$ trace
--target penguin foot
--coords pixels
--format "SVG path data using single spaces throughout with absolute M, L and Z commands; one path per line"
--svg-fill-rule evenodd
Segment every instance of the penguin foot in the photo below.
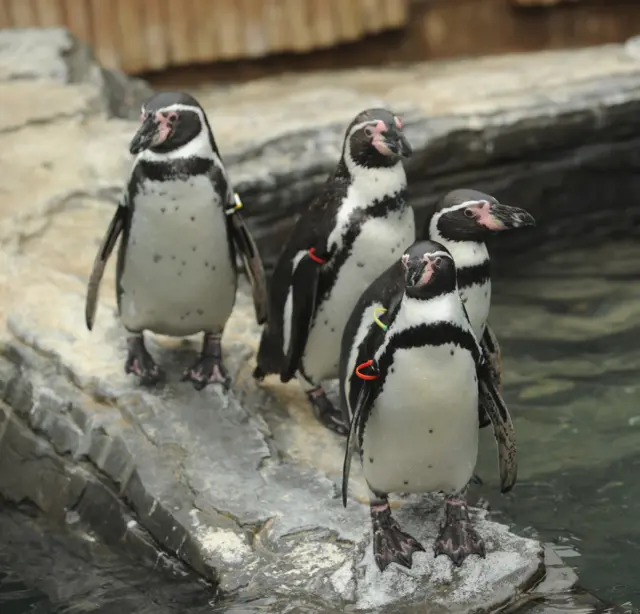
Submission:
M 199 391 L 203 389 L 209 384 L 217 383 L 222 385 L 225 390 L 229 390 L 231 383 L 231 378 L 223 363 L 221 350 L 220 335 L 216 334 L 206 333 L 201 354 L 197 361 L 183 373 L 182 381 L 186 380 L 191 381 L 195 389 Z
M 146 348 L 142 335 L 131 336 L 127 339 L 128 353 L 125 365 L 125 373 L 139 376 L 141 385 L 152 386 L 158 383 L 164 379 L 164 372 L 159 368 Z
M 482 558 L 486 557 L 485 545 L 483 540 L 471 523 L 466 501 L 459 499 L 447 498 L 445 505 L 445 520 L 434 543 L 434 557 L 443 554 L 449 557 L 455 566 L 459 567 L 468 555 L 475 554 Z
M 392 563 L 411 569 L 413 552 L 425 552 L 424 547 L 412 536 L 402 531 L 392 515 L 387 501 L 381 504 L 371 504 L 370 509 L 373 528 L 373 546 L 374 558 L 379 570 L 383 572 Z
M 347 436 L 350 428 L 344 421 L 341 412 L 332 405 L 323 389 L 320 386 L 306 393 L 311 405 L 315 416 L 323 425 L 340 435 Z

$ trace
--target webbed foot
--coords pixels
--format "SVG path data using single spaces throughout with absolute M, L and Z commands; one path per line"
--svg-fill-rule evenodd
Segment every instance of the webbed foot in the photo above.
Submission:
M 388 501 L 372 503 L 370 509 L 373 531 L 373 549 L 375 562 L 382 573 L 392 562 L 410 569 L 412 565 L 413 552 L 425 552 L 424 547 L 412 536 L 402 531 L 391 514 Z
M 475 554 L 484 559 L 486 554 L 484 541 L 472 525 L 469 515 L 467 504 L 465 500 L 448 497 L 445 503 L 445 520 L 434 543 L 434 553 L 436 557 L 441 554 L 448 556 L 454 564 L 459 567 L 468 555 Z
M 221 343 L 219 334 L 205 333 L 201 355 L 195 363 L 183 373 L 182 381 L 186 380 L 191 381 L 195 389 L 199 391 L 205 388 L 208 384 L 217 383 L 222 385 L 225 390 L 229 390 L 231 383 L 231 378 L 224 365 L 222 359 Z
M 347 436 L 349 431 L 349 427 L 344 421 L 342 414 L 329 400 L 325 392 L 320 386 L 306 393 L 312 407 L 315 416 L 324 426 L 340 435 Z
M 151 355 L 146 348 L 142 334 L 129 336 L 127 340 L 128 352 L 127 358 L 125 364 L 125 373 L 135 375 L 140 378 L 140 383 L 145 386 L 152 386 L 158 383 L 164 379 L 164 373 L 156 363 Z

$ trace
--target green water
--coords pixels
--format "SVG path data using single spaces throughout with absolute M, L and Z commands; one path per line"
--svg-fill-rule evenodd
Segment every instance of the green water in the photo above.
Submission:
M 531 253 L 527 258 L 528 264 L 520 262 L 497 280 L 490 321 L 501 341 L 505 372 L 505 395 L 515 419 L 519 454 L 519 481 L 514 492 L 504 497 L 496 493 L 496 468 L 494 448 L 490 432 L 483 433 L 484 444 L 478 469 L 485 483 L 481 493 L 514 521 L 517 530 L 558 545 L 565 561 L 577 569 L 582 584 L 617 603 L 632 602 L 635 607 L 640 606 L 640 377 L 640 245 L 629 242 L 613 242 L 602 246 L 565 251 L 557 255 Z
M 514 261 L 496 282 L 491 322 L 502 344 L 505 375 L 505 395 L 515 419 L 519 453 L 519 482 L 514 492 L 504 497 L 497 492 L 495 450 L 490 431 L 485 428 L 478 470 L 485 483 L 479 490 L 517 531 L 557 545 L 566 562 L 575 567 L 584 586 L 612 602 L 640 607 L 640 484 L 640 244 L 614 242 L 595 248 L 566 250 L 556 256 L 533 252 L 526 260 Z M 211 595 L 191 580 L 161 578 L 86 541 L 80 540 L 81 556 L 70 554 L 67 543 L 21 521 L 19 515 L 0 508 L 0 571 L 10 575 L 0 576 L 0 614 L 95 612 L 102 614 L 150 614 L 211 612 Z M 226 611 L 235 613 L 275 611 L 266 599 L 263 604 L 235 604 Z M 319 612 L 313 605 L 290 604 L 293 612 Z M 61 605 L 57 610 L 45 594 Z

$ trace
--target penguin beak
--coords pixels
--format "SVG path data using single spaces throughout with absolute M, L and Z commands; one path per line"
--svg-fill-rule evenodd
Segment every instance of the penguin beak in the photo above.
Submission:
M 171 123 L 168 120 L 166 114 L 157 113 L 146 115 L 140 127 L 134 136 L 130 143 L 129 150 L 132 155 L 136 155 L 149 148 L 159 145 L 167 140 L 172 131 Z
M 479 225 L 489 230 L 495 231 L 499 231 L 530 226 L 535 226 L 535 220 L 532 215 L 523 209 L 495 203 L 486 202 L 480 208 L 476 209 L 477 213 L 476 220 Z
M 405 264 L 405 282 L 407 288 L 417 288 L 426 285 L 430 280 L 434 273 L 434 267 L 435 257 L 429 255 L 425 255 L 424 258 L 416 258 L 412 259 Z
M 132 155 L 136 155 L 150 147 L 153 141 L 158 128 L 156 121 L 153 115 L 147 115 L 136 133 L 130 143 L 129 150 Z
M 407 138 L 401 130 L 392 129 L 385 134 L 385 143 L 388 149 L 394 154 L 406 159 L 412 155 L 413 150 Z

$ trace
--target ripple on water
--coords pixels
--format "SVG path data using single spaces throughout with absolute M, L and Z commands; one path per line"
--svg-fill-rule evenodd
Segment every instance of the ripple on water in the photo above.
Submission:
M 595 247 L 528 256 L 495 283 L 490 320 L 503 349 L 505 396 L 515 420 L 519 454 L 519 482 L 512 494 L 503 497 L 496 493 L 495 448 L 490 433 L 483 433 L 481 458 L 478 469 L 485 483 L 481 493 L 514 520 L 516 528 L 535 527 L 541 539 L 567 547 L 580 556 L 566 557 L 566 562 L 576 568 L 582 584 L 614 602 L 640 606 L 640 482 L 640 273 L 640 244 L 612 242 Z

